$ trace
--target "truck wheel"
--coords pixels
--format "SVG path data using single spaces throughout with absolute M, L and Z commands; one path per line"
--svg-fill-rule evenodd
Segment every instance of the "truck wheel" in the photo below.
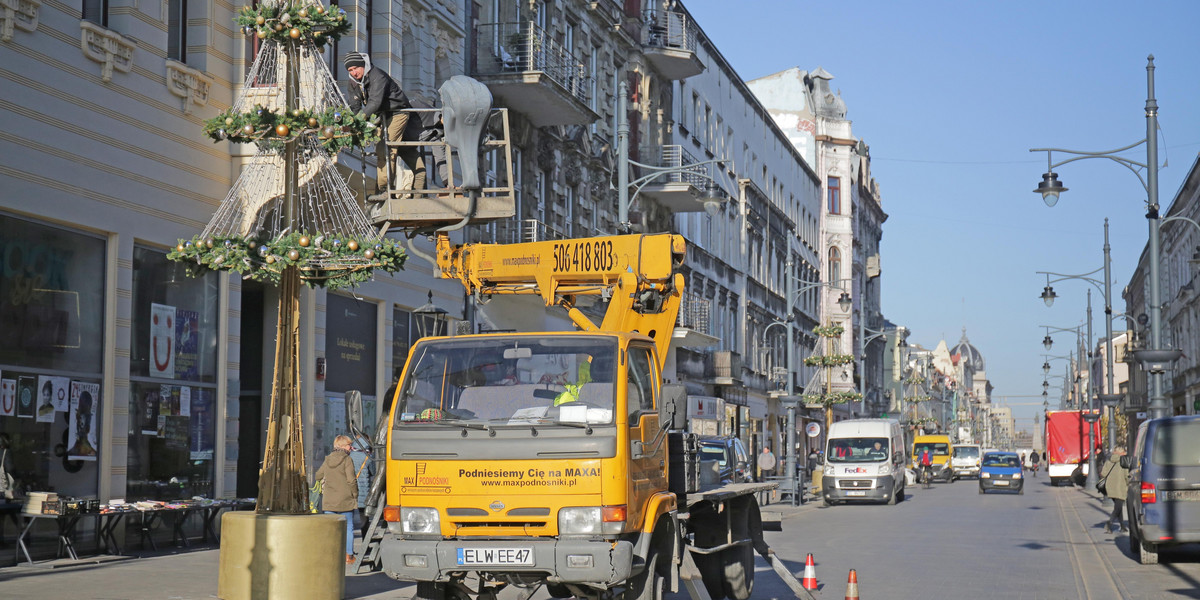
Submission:
M 548 596 L 549 595 L 553 598 L 570 598 L 575 595 L 563 584 L 555 584 L 547 583 L 545 586 Z
M 752 594 L 754 579 L 754 549 L 750 543 L 725 549 L 721 554 L 724 570 L 724 595 L 731 600 L 748 600 Z M 735 508 L 732 536 L 733 539 L 757 539 L 762 537 L 761 516 L 757 505 L 752 502 L 740 502 Z
M 433 582 L 417 582 L 416 591 L 412 600 L 449 600 L 446 591 L 445 586 L 441 584 Z
M 666 560 L 657 545 L 652 545 L 647 556 L 645 570 L 632 579 L 624 595 L 624 600 L 662 600 L 665 592 L 666 580 Z

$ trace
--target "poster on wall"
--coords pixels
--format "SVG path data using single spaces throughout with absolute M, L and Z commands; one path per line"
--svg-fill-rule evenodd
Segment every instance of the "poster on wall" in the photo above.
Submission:
M 35 411 L 35 401 L 37 381 L 35 377 L 29 376 L 18 377 L 17 390 L 17 416 L 20 418 L 33 418 Z
M 97 434 L 100 404 L 99 383 L 71 382 L 69 422 L 68 460 L 97 461 Z
M 166 447 L 171 450 L 183 450 L 187 448 L 187 440 L 189 433 L 189 419 L 184 417 L 176 416 L 163 416 L 164 426 L 161 437 L 165 438 Z
M 150 377 L 175 378 L 175 341 L 176 331 L 175 327 L 176 315 L 176 307 L 165 305 L 151 304 L 150 350 Z
M 0 379 L 0 416 L 15 416 L 16 412 L 16 391 L 17 383 L 15 379 Z
M 190 408 L 192 393 L 192 388 L 185 386 L 181 386 L 179 389 L 179 413 L 178 411 L 179 416 L 190 416 Z
M 198 379 L 199 317 L 199 312 L 180 309 L 175 312 L 175 349 L 174 368 L 175 378 L 185 380 L 194 381 Z
M 37 422 L 53 422 L 56 412 L 67 412 L 69 408 L 69 391 L 70 379 L 66 377 L 39 376 L 37 387 L 39 391 L 38 399 Z
M 160 386 L 160 416 L 177 416 L 179 413 L 179 398 L 180 390 L 178 386 L 165 385 Z M 160 436 L 161 434 L 161 426 L 160 428 Z
M 159 389 L 148 389 L 144 391 L 139 408 L 140 422 L 140 430 L 142 435 L 157 436 L 158 430 L 158 419 L 160 408 L 160 393 Z
M 197 389 L 192 400 L 189 423 L 190 427 L 189 456 L 191 460 L 211 460 L 213 456 L 214 420 L 211 390 Z

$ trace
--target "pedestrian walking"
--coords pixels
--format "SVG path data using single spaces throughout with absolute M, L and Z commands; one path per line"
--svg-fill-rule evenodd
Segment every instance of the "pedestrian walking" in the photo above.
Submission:
M 777 464 L 776 458 L 768 446 L 764 446 L 762 454 L 758 456 L 759 476 L 759 481 L 768 481 L 774 476 Z M 769 504 L 776 494 L 776 490 L 764 490 L 760 495 L 760 504 L 763 505 Z
M 357 492 L 358 515 L 360 522 L 360 531 L 365 539 L 369 524 L 366 511 L 366 505 L 375 471 L 372 456 L 372 448 L 370 440 L 364 435 L 360 435 L 354 441 L 351 448 L 350 455 L 356 476 Z
M 350 456 L 352 441 L 350 437 L 340 434 L 334 440 L 334 450 L 327 456 L 315 475 L 314 480 L 322 481 L 322 508 L 325 513 L 342 515 L 346 520 L 346 564 L 354 562 L 353 546 L 354 514 L 357 505 L 358 487 L 353 462 Z
M 417 141 L 422 129 L 420 119 L 410 119 L 410 113 L 403 111 L 412 108 L 408 97 L 396 81 L 381 69 L 371 65 L 369 55 L 359 52 L 348 52 L 344 60 L 344 65 L 351 79 L 351 109 L 372 116 L 378 116 L 381 121 L 381 139 L 376 148 L 377 177 L 375 194 L 368 197 L 369 201 L 377 202 L 386 200 L 389 187 L 389 168 L 394 165 L 397 155 L 413 174 L 412 190 L 424 190 L 426 177 L 422 154 L 416 146 L 393 148 L 387 146 L 386 142 Z
M 1125 447 L 1117 447 L 1110 454 L 1108 460 L 1101 471 L 1101 478 L 1096 486 L 1100 487 L 1102 483 L 1104 488 L 1104 495 L 1113 501 L 1113 510 L 1105 522 L 1105 533 L 1112 533 L 1112 525 L 1114 520 L 1121 533 L 1129 531 L 1123 522 L 1122 512 L 1127 498 L 1128 470 L 1120 465 L 1120 458 L 1126 454 Z

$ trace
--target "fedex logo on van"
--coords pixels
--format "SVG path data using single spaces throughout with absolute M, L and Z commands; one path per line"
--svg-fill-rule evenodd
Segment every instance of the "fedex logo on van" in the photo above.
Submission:
M 851 474 L 863 474 L 867 473 L 867 469 L 864 467 L 844 467 L 844 473 Z

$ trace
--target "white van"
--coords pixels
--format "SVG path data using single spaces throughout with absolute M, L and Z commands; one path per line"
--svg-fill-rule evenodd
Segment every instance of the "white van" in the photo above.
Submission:
M 845 501 L 872 501 L 893 504 L 904 499 L 906 452 L 899 421 L 887 419 L 856 419 L 833 423 L 829 430 L 823 469 L 822 493 L 825 506 Z

